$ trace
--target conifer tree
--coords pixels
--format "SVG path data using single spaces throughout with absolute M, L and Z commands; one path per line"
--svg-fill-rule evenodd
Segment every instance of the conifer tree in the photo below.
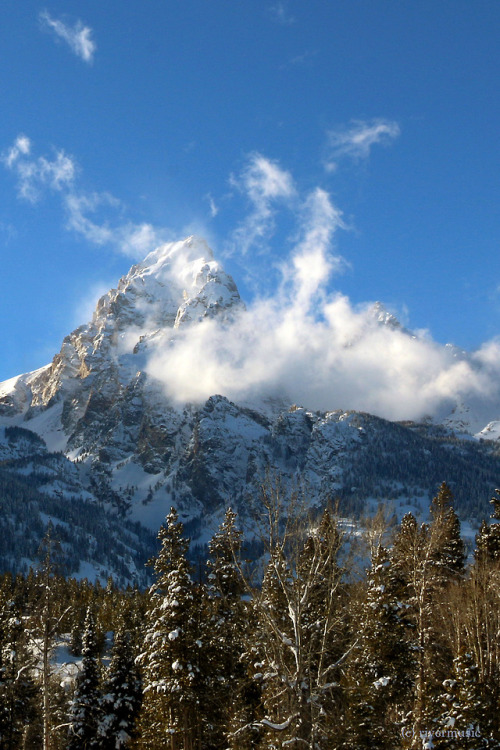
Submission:
M 209 544 L 210 557 L 208 561 L 207 612 L 200 637 L 203 643 L 203 665 L 205 698 L 203 708 L 205 729 L 203 737 L 203 746 L 217 748 L 227 745 L 228 731 L 238 707 L 239 692 L 244 688 L 244 666 L 241 658 L 243 653 L 247 605 L 241 600 L 246 589 L 238 561 L 242 542 L 242 533 L 236 526 L 236 515 L 229 507 L 219 530 L 213 537 Z
M 83 638 L 82 659 L 81 670 L 76 678 L 73 698 L 70 706 L 69 717 L 67 750 L 93 750 L 98 747 L 97 742 L 98 725 L 100 712 L 99 708 L 101 695 L 99 689 L 100 675 L 99 652 L 95 634 L 95 622 L 92 610 L 89 606 L 87 612 Z
M 337 681 L 339 666 L 344 657 L 345 638 L 340 580 L 342 573 L 338 561 L 341 539 L 336 522 L 326 510 L 318 526 L 310 530 L 304 543 L 300 544 L 300 530 L 294 538 L 284 539 L 273 550 L 264 578 L 261 592 L 256 601 L 259 622 L 258 631 L 259 666 L 263 676 L 263 704 L 265 715 L 260 722 L 265 731 L 265 741 L 272 747 L 289 747 L 294 745 L 315 748 L 329 747 L 335 721 L 338 687 Z M 293 563 L 288 562 L 287 555 L 291 556 Z
M 431 529 L 436 529 L 438 539 L 435 545 L 433 562 L 436 569 L 441 569 L 441 578 L 444 583 L 450 580 L 453 576 L 460 575 L 464 572 L 465 556 L 465 550 L 461 532 L 460 522 L 454 508 L 454 498 L 449 486 L 443 481 L 436 496 L 432 501 L 430 508 L 431 522 Z
M 199 707 L 199 650 L 202 643 L 198 637 L 199 609 L 197 605 L 190 567 L 186 557 L 189 541 L 183 537 L 183 524 L 179 522 L 177 512 L 172 508 L 159 532 L 158 538 L 161 542 L 161 549 L 152 562 L 156 576 L 156 582 L 151 588 L 143 651 L 137 660 L 143 671 L 143 702 L 139 720 L 140 732 L 139 747 L 157 750 L 162 748 L 190 750 L 195 746 L 200 734 Z
M 4 750 L 16 750 L 23 745 L 23 739 L 28 725 L 36 720 L 36 705 L 37 693 L 34 678 L 35 659 L 29 648 L 20 613 L 12 599 L 1 595 L 5 593 L 0 591 L 0 747 Z
M 31 611 L 31 630 L 32 644 L 39 653 L 41 666 L 42 750 L 51 750 L 55 740 L 53 726 L 58 723 L 58 687 L 53 677 L 51 658 L 54 641 L 67 610 L 62 610 L 64 601 L 58 590 L 59 584 L 57 575 L 61 559 L 61 544 L 55 537 L 52 522 L 48 522 L 47 529 L 38 551 L 41 563 L 35 575 L 31 570 L 27 581 L 28 606 Z
M 103 686 L 103 694 L 100 705 L 100 717 L 97 735 L 97 747 L 101 750 L 122 750 L 127 747 L 134 733 L 135 722 L 140 708 L 142 696 L 142 687 L 131 642 L 131 633 L 123 622 L 115 634 L 111 660 Z
M 439 734 L 435 739 L 435 747 L 449 750 L 478 750 L 479 748 L 491 746 L 486 737 L 488 720 L 484 697 L 484 686 L 479 685 L 478 668 L 474 661 L 473 655 L 462 646 L 459 655 L 454 659 L 452 676 L 443 682 L 444 691 L 440 697 L 440 705 L 442 712 L 438 720 Z
M 349 748 L 380 750 L 391 750 L 397 745 L 400 738 L 396 722 L 401 720 L 411 684 L 412 659 L 406 638 L 407 627 L 405 606 L 399 601 L 399 583 L 393 572 L 387 549 L 380 545 L 374 550 L 371 568 L 368 573 L 367 588 L 356 621 L 356 629 L 354 645 L 348 659 L 342 683 L 344 687 L 347 704 L 343 723 L 344 739 L 342 747 Z
M 394 569 L 401 579 L 401 599 L 408 604 L 408 612 L 413 624 L 413 648 L 417 658 L 414 679 L 414 694 L 411 715 L 413 735 L 410 741 L 410 747 L 419 747 L 421 732 L 429 730 L 435 720 L 438 709 L 436 703 L 444 676 L 448 673 L 450 657 L 443 639 L 437 636 L 436 613 L 446 587 L 464 572 L 464 549 L 460 534 L 460 524 L 453 508 L 453 496 L 448 486 L 443 482 L 430 507 L 431 523 L 419 526 L 412 514 L 407 514 L 403 519 L 394 543 L 392 554 Z
M 493 507 L 491 517 L 493 523 L 489 524 L 484 520 L 476 537 L 476 543 L 475 558 L 479 564 L 500 564 L 500 490 L 496 488 L 495 493 L 490 502 Z

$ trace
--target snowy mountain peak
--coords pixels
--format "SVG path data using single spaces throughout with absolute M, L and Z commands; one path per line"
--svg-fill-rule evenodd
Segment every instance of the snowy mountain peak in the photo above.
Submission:
M 143 261 L 132 267 L 126 277 L 121 280 L 124 284 L 138 278 L 144 279 L 150 275 L 159 281 L 169 281 L 174 277 L 182 277 L 189 274 L 188 268 L 214 260 L 212 251 L 204 239 L 196 236 L 191 236 L 182 241 L 166 243 L 149 253 Z
M 192 236 L 183 241 L 164 244 L 152 252 L 140 263 L 132 267 L 126 276 L 121 278 L 116 289 L 110 291 L 99 300 L 92 323 L 101 328 L 111 316 L 119 331 L 132 326 L 144 329 L 143 334 L 150 333 L 158 329 L 174 327 L 195 318 L 213 314 L 234 305 L 242 305 L 234 280 L 225 273 L 218 262 L 214 260 L 212 251 L 203 239 Z M 197 315 L 187 315 L 188 307 L 197 308 Z
M 389 312 L 383 303 L 379 301 L 376 301 L 371 308 L 371 313 L 374 319 L 380 324 L 389 326 L 395 328 L 401 328 L 401 325 L 399 321 L 396 316 Z
M 86 411 L 88 398 L 93 393 L 125 389 L 143 368 L 144 362 L 140 355 L 144 350 L 143 343 L 153 338 L 157 346 L 168 340 L 175 329 L 214 317 L 224 320 L 244 308 L 235 283 L 214 258 L 211 250 L 203 239 L 193 236 L 179 242 L 167 243 L 157 248 L 121 278 L 117 286 L 99 299 L 91 322 L 79 327 L 64 339 L 61 349 L 50 365 L 37 373 L 23 376 L 0 399 L 0 411 L 7 413 L 25 413 L 28 417 L 39 407 L 45 408 L 57 399 L 65 403 L 65 429 L 72 428 Z M 81 413 L 74 407 L 78 401 Z

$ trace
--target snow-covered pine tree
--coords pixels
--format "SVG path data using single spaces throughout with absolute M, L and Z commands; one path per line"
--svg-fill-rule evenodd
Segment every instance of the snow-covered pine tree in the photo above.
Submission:
M 436 704 L 442 682 L 448 672 L 450 656 L 445 650 L 443 640 L 437 636 L 437 615 L 445 588 L 464 571 L 464 550 L 460 535 L 460 524 L 452 506 L 453 497 L 447 485 L 443 483 L 431 505 L 431 523 L 419 526 L 411 513 L 403 518 L 393 546 L 392 555 L 393 568 L 401 581 L 401 600 L 408 605 L 408 613 L 413 625 L 413 648 L 416 655 L 416 668 L 414 678 L 414 696 L 411 717 L 413 734 L 409 744 L 413 748 L 419 746 L 421 733 L 433 726 L 438 708 Z
M 462 646 L 459 655 L 454 659 L 451 677 L 443 682 L 443 690 L 439 701 L 442 712 L 439 717 L 434 742 L 435 747 L 444 750 L 479 750 L 486 748 L 493 747 L 486 736 L 488 720 L 487 715 L 489 707 L 485 706 L 484 695 L 484 686 L 480 686 L 478 671 L 473 655 Z
M 258 668 L 262 675 L 264 716 L 260 722 L 265 731 L 264 743 L 273 748 L 292 747 L 322 748 L 331 746 L 331 734 L 338 719 L 336 715 L 338 686 L 337 681 L 339 666 L 344 657 L 345 633 L 341 591 L 341 571 L 338 561 L 341 539 L 336 522 L 329 511 L 325 511 L 320 523 L 309 531 L 303 543 L 304 529 L 296 528 L 294 537 L 285 537 L 276 544 L 265 573 L 261 593 L 254 599 L 258 618 L 257 647 L 260 652 Z M 277 539 L 277 534 L 270 534 L 270 538 Z
M 133 735 L 136 719 L 140 708 L 142 697 L 142 687 L 140 677 L 135 662 L 135 655 L 131 642 L 131 633 L 123 621 L 115 635 L 110 664 L 104 681 L 102 690 L 103 694 L 100 705 L 100 714 L 96 747 L 100 750 L 123 750 L 128 746 Z
M 4 750 L 15 750 L 24 746 L 23 741 L 28 725 L 36 720 L 37 714 L 36 707 L 37 691 L 34 679 L 35 658 L 28 646 L 21 615 L 14 601 L 8 596 L 6 591 L 0 591 L 0 747 Z
M 408 702 L 413 667 L 411 654 L 406 637 L 407 625 L 405 608 L 399 600 L 399 582 L 394 574 L 387 549 L 380 545 L 374 549 L 371 567 L 368 572 L 366 592 L 359 609 L 355 611 L 356 627 L 354 646 L 347 660 L 342 681 L 345 698 L 345 709 L 342 729 L 344 736 L 341 748 L 381 750 L 391 750 L 398 745 L 400 738 L 398 723 L 404 715 Z
M 442 582 L 445 583 L 453 577 L 463 574 L 465 562 L 465 549 L 463 540 L 461 536 L 461 528 L 460 521 L 454 509 L 454 499 L 451 489 L 444 481 L 440 487 L 436 496 L 432 501 L 430 507 L 431 529 L 435 529 L 443 537 L 437 540 L 434 553 L 434 566 L 441 571 Z
M 203 644 L 202 655 L 205 698 L 202 708 L 204 720 L 203 747 L 216 749 L 227 746 L 229 729 L 238 710 L 244 683 L 245 670 L 241 658 L 244 648 L 248 606 L 242 599 L 246 589 L 238 561 L 242 542 L 242 533 L 236 526 L 236 515 L 229 507 L 219 530 L 212 538 L 209 544 L 210 557 L 207 563 L 208 575 L 208 608 L 207 615 L 202 624 L 200 638 Z
M 100 668 L 99 651 L 96 639 L 94 615 L 90 606 L 87 611 L 83 636 L 82 659 L 81 669 L 75 680 L 75 688 L 69 711 L 68 734 L 66 750 L 93 750 L 98 747 L 97 742 L 97 734 L 100 711 L 100 704 L 101 694 L 99 689 L 100 677 Z
M 489 743 L 486 747 L 500 749 L 500 564 L 500 490 L 496 490 L 491 502 L 493 508 L 490 525 L 484 521 L 476 538 L 475 562 L 471 568 L 469 580 L 467 581 L 463 599 L 462 621 L 465 633 L 467 651 L 471 652 L 478 669 L 478 683 L 483 686 L 483 701 L 488 707 L 485 711 L 486 718 L 483 729 Z
M 139 719 L 139 738 L 137 744 L 141 749 L 156 750 L 191 750 L 196 747 L 200 735 L 199 684 L 199 651 L 202 644 L 198 636 L 199 617 L 200 613 L 190 567 L 186 557 L 189 541 L 183 537 L 183 525 L 178 519 L 177 512 L 172 508 L 158 534 L 162 547 L 152 562 L 156 576 L 156 583 L 150 588 L 150 602 L 146 618 L 146 634 L 144 640 L 144 649 L 137 659 L 143 673 L 143 701 Z
M 500 490 L 496 488 L 495 493 L 491 501 L 493 508 L 491 516 L 492 523 L 488 524 L 486 520 L 483 520 L 476 538 L 475 560 L 480 564 L 500 566 Z

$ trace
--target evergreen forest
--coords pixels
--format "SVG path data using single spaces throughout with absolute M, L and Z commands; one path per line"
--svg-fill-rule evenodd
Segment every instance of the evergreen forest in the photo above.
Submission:
M 155 583 L 146 591 L 66 578 L 58 573 L 59 540 L 49 523 L 37 569 L 24 575 L 7 572 L 0 576 L 0 749 L 5 750 L 123 750 L 307 750 L 500 749 L 500 490 L 494 492 L 491 517 L 482 523 L 472 550 L 465 547 L 451 489 L 443 482 L 431 504 L 428 521 L 422 524 L 409 512 L 399 524 L 388 524 L 382 511 L 362 524 L 362 530 L 349 530 L 331 506 L 314 517 L 285 496 L 278 483 L 268 482 L 261 487 L 259 519 L 262 555 L 250 561 L 236 514 L 230 508 L 208 546 L 207 560 L 195 567 L 189 555 L 189 543 L 176 510 L 172 508 L 160 530 L 158 552 L 150 561 Z

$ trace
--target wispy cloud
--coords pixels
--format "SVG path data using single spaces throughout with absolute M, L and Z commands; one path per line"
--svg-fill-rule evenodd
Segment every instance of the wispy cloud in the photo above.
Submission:
M 252 246 L 261 244 L 272 231 L 273 223 L 273 205 L 277 202 L 287 202 L 294 198 L 296 192 L 293 179 L 289 172 L 281 168 L 277 162 L 273 161 L 258 153 L 254 153 L 249 158 L 246 166 L 239 177 L 232 176 L 230 180 L 231 184 L 247 197 L 253 207 L 251 212 L 233 233 L 233 242 L 239 253 L 245 255 Z
M 231 320 L 206 319 L 202 323 L 168 332 L 151 344 L 146 371 L 163 385 L 168 396 L 181 403 L 188 401 L 200 402 L 217 392 L 237 401 L 275 395 L 314 409 L 354 409 L 375 413 L 390 419 L 420 418 L 445 406 L 449 411 L 459 398 L 498 393 L 500 368 L 500 341 L 491 342 L 470 358 L 456 357 L 451 348 L 436 343 L 425 333 L 410 334 L 397 325 L 383 325 L 379 307 L 370 303 L 354 307 L 348 297 L 331 288 L 332 275 L 339 272 L 344 262 L 334 246 L 338 230 L 344 227 L 341 212 L 327 192 L 318 187 L 305 196 L 295 195 L 297 239 L 281 266 L 282 281 L 267 295 L 261 294 Z M 259 188 L 259 194 L 288 194 L 290 190 L 276 187 L 283 182 L 271 180 L 267 188 Z M 285 186 L 293 180 L 289 174 Z
M 96 44 L 92 38 L 92 29 L 78 20 L 72 26 L 59 19 L 52 18 L 46 9 L 39 14 L 40 22 L 43 28 L 51 32 L 55 37 L 63 40 L 70 48 L 72 52 L 86 62 L 92 64 L 96 48 Z
M 34 204 L 41 200 L 48 191 L 57 196 L 67 217 L 66 228 L 82 236 L 91 243 L 100 246 L 108 245 L 133 258 L 140 258 L 167 239 L 167 231 L 148 223 L 136 223 L 123 219 L 124 208 L 120 201 L 108 192 L 86 192 L 78 189 L 77 180 L 79 170 L 76 160 L 61 150 L 55 150 L 52 159 L 45 156 L 34 156 L 32 143 L 26 135 L 19 135 L 12 146 L 0 155 L 0 159 L 4 166 L 16 176 L 19 197 Z
M 293 68 L 310 68 L 313 64 L 314 59 L 318 54 L 317 50 L 312 51 L 306 51 L 303 53 L 290 58 L 288 62 L 280 66 L 280 70 L 285 70 Z
M 283 25 L 291 25 L 295 23 L 295 18 L 289 13 L 287 5 L 285 2 L 276 2 L 275 4 L 269 7 L 269 13 L 273 20 Z
M 219 208 L 216 204 L 214 199 L 210 193 L 208 193 L 205 197 L 209 204 L 211 218 L 215 218 L 219 212 Z
M 346 158 L 356 161 L 368 158 L 373 145 L 387 145 L 400 135 L 400 128 L 397 122 L 383 119 L 375 119 L 368 121 L 352 121 L 349 126 L 339 129 L 327 131 L 326 155 L 324 164 L 327 171 L 331 172 L 336 170 L 340 160 Z
M 77 170 L 76 161 L 62 150 L 55 150 L 53 159 L 44 156 L 29 159 L 32 147 L 30 139 L 26 136 L 21 134 L 16 139 L 13 145 L 4 153 L 0 157 L 5 166 L 16 174 L 18 179 L 18 190 L 20 197 L 34 203 L 40 199 L 44 189 L 49 188 L 55 191 L 60 191 L 68 188 L 73 184 Z
M 16 139 L 14 143 L 2 157 L 2 161 L 6 164 L 7 167 L 11 168 L 20 156 L 25 156 L 29 154 L 31 149 L 31 143 L 29 138 L 22 134 L 20 134 Z
M 392 419 L 416 419 L 444 408 L 448 412 L 460 398 L 498 394 L 500 371 L 500 340 L 491 342 L 469 358 L 456 356 L 453 350 L 437 343 L 425 332 L 408 333 L 402 326 L 384 324 L 380 306 L 370 302 L 354 306 L 347 296 L 332 288 L 332 277 L 344 268 L 345 262 L 337 249 L 337 235 L 345 226 L 342 213 L 325 190 L 319 187 L 302 196 L 291 174 L 261 154 L 254 154 L 240 176 L 232 180 L 248 197 L 252 205 L 249 219 L 241 221 L 238 231 L 249 228 L 255 238 L 255 227 L 270 226 L 277 206 L 272 202 L 279 199 L 290 203 L 294 209 L 290 214 L 296 222 L 294 243 L 279 267 L 280 282 L 269 292 L 261 273 L 261 288 L 248 306 L 231 320 L 206 319 L 200 324 L 168 332 L 151 345 L 147 366 L 148 373 L 162 383 L 168 396 L 179 402 L 200 402 L 217 392 L 237 401 L 275 395 L 314 409 L 330 410 L 338 408 L 362 410 Z M 246 257 L 247 266 L 253 266 L 256 259 Z

